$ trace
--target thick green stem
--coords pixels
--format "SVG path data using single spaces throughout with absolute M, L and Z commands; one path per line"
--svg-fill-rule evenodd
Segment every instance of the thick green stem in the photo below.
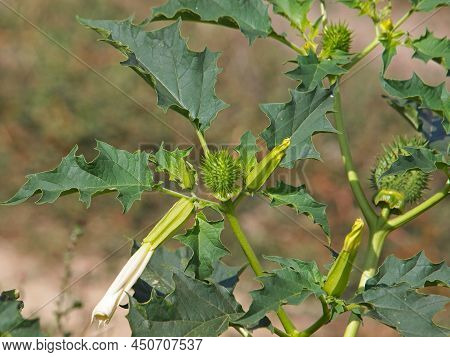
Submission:
M 343 120 L 342 106 L 340 92 L 340 88 L 336 88 L 335 93 L 335 111 L 336 127 L 339 132 L 338 135 L 338 140 L 342 158 L 349 183 L 354 196 L 368 224 L 369 228 L 373 228 L 375 225 L 377 217 L 375 213 L 363 191 L 358 175 L 355 170 L 344 125 Z
M 385 239 L 390 231 L 386 229 L 380 229 L 370 234 L 368 250 L 367 250 L 364 263 L 364 269 L 361 276 L 358 288 L 360 290 L 364 288 L 366 281 L 375 275 L 377 270 L 378 264 L 381 254 Z M 360 319 L 354 313 L 350 317 L 349 323 L 344 333 L 344 337 L 354 337 L 357 333 L 361 323 Z M 384 218 L 380 217 L 380 220 L 385 220 Z
M 242 230 L 238 221 L 234 213 L 234 208 L 229 206 L 224 210 L 224 212 L 235 235 L 238 240 L 243 251 L 246 256 L 248 261 L 256 276 L 261 276 L 264 274 L 263 269 L 256 255 L 247 238 Z M 298 332 L 292 322 L 289 318 L 284 310 L 280 307 L 277 312 L 278 317 L 287 333 L 292 336 Z
M 198 129 L 196 129 L 196 133 L 198 137 L 200 143 L 203 149 L 205 156 L 208 156 L 209 154 L 209 149 L 206 142 L 205 138 L 202 132 Z
M 450 180 L 447 180 L 446 185 L 439 191 L 430 197 L 419 205 L 413 208 L 407 212 L 399 216 L 392 219 L 387 222 L 388 227 L 392 230 L 397 229 L 418 216 L 444 199 L 448 195 L 450 188 Z
M 301 337 L 308 337 L 312 335 L 314 333 L 320 328 L 331 320 L 331 313 L 329 309 L 328 305 L 324 297 L 322 296 L 319 298 L 322 305 L 323 314 L 322 315 L 317 321 L 307 328 L 296 335 L 296 336 Z

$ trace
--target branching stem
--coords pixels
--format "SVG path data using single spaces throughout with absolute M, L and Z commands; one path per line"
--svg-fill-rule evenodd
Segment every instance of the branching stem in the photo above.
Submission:
M 296 335 L 296 336 L 301 337 L 308 337 L 312 335 L 314 333 L 320 328 L 331 320 L 331 313 L 327 303 L 323 295 L 319 297 L 321 303 L 323 312 L 321 317 L 315 322 L 310 326 Z

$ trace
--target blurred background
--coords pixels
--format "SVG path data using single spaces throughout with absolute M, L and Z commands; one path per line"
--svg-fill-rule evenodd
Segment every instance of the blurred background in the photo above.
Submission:
M 134 14 L 137 22 L 148 16 L 151 6 L 161 5 L 164 1 L 122 0 L 61 1 L 39 0 L 0 0 L 0 201 L 8 199 L 25 181 L 26 174 L 53 169 L 76 143 L 89 160 L 95 157 L 95 138 L 132 152 L 143 144 L 197 144 L 190 124 L 174 112 L 163 113 L 157 106 L 154 91 L 130 70 L 119 65 L 123 57 L 109 45 L 96 42 L 97 34 L 82 27 L 75 21 L 75 16 L 110 19 L 121 19 Z M 35 206 L 32 201 L 13 207 L 0 206 L 0 290 L 18 288 L 25 303 L 24 315 L 38 315 L 46 332 L 51 335 L 129 336 L 125 310 L 120 310 L 107 328 L 89 327 L 91 310 L 129 256 L 129 238 L 141 239 L 151 225 L 173 201 L 156 193 L 147 193 L 126 215 L 122 215 L 120 203 L 111 195 L 98 196 L 87 211 L 74 194 L 61 198 L 53 205 Z M 218 64 L 224 71 L 218 76 L 217 95 L 232 107 L 219 113 L 207 135 L 208 141 L 217 144 L 238 144 L 240 136 L 248 129 L 256 135 L 268 125 L 268 120 L 258 108 L 259 103 L 289 101 L 288 89 L 296 84 L 282 74 L 293 67 L 285 62 L 295 59 L 295 53 L 272 39 L 256 40 L 251 48 L 240 32 L 210 25 L 186 23 L 182 27 L 183 36 L 189 38 L 189 48 L 199 51 L 205 47 L 222 53 Z M 414 134 L 408 123 L 384 102 L 378 78 L 382 49 L 378 48 L 348 75 L 343 87 L 344 108 L 354 159 L 366 189 L 370 193 L 368 178 L 377 153 L 397 134 Z M 327 237 L 307 217 L 297 215 L 289 209 L 273 210 L 262 199 L 244 201 L 239 211 L 243 226 L 258 253 L 294 257 L 305 260 L 315 259 L 321 267 L 331 261 L 329 252 L 324 246 Z M 297 183 L 306 183 L 315 199 L 327 204 L 333 248 L 340 249 L 343 238 L 359 212 L 354 203 L 344 175 L 336 136 L 322 133 L 314 138 L 324 162 L 300 163 L 289 175 Z M 393 254 L 406 259 L 423 249 L 432 261 L 442 261 L 449 251 L 448 234 L 448 203 L 444 202 L 390 236 L 383 255 Z M 391 78 L 407 79 L 415 70 L 427 83 L 435 85 L 445 80 L 445 73 L 440 66 L 411 59 L 412 51 L 401 47 L 388 72 Z M 375 37 L 369 20 L 330 0 L 329 17 L 332 22 L 346 20 L 354 31 L 353 51 L 359 51 Z M 436 13 L 414 14 L 403 27 L 417 37 L 429 27 L 439 38 L 448 34 L 449 8 Z M 309 326 L 321 313 L 319 304 L 310 300 L 297 307 L 289 307 L 299 328 Z M 237 288 L 238 300 L 247 308 L 250 301 L 246 292 L 257 287 L 251 272 L 247 270 Z M 227 263 L 242 264 L 245 258 L 227 228 L 222 240 L 234 254 Z M 319 331 L 317 335 L 340 336 L 348 318 L 344 314 Z M 390 329 L 367 319 L 360 335 L 397 335 Z M 301 43 L 283 19 L 273 14 L 275 29 L 287 32 L 292 40 Z M 406 11 L 408 2 L 397 0 L 394 4 L 394 20 Z M 442 184 L 444 178 L 436 176 L 430 184 L 430 192 Z M 79 300 L 83 306 L 72 313 L 66 309 Z M 448 315 L 444 312 L 435 317 L 437 321 L 448 322 Z M 183 134 L 179 135 L 157 120 L 162 120 Z M 150 29 L 168 24 L 151 24 Z M 69 285 L 61 297 L 60 292 Z

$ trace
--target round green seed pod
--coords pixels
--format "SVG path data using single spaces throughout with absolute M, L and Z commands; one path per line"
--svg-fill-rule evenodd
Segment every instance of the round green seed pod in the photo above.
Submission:
M 345 23 L 340 23 L 336 24 L 331 24 L 326 27 L 322 35 L 322 50 L 321 57 L 326 58 L 330 58 L 339 51 L 349 53 L 351 45 L 352 37 L 352 32 Z
M 391 145 L 384 148 L 384 153 L 377 158 L 376 165 L 372 172 L 371 180 L 372 186 L 377 192 L 374 201 L 377 205 L 383 203 L 387 204 L 391 209 L 401 211 L 407 203 L 413 203 L 421 198 L 423 192 L 427 187 L 429 175 L 418 169 L 410 170 L 402 174 L 382 176 L 398 158 L 401 155 L 408 155 L 408 153 L 404 148 L 408 146 L 419 147 L 425 147 L 427 142 L 423 138 L 417 137 L 409 138 L 397 137 Z
M 239 189 L 236 183 L 241 176 L 241 168 L 238 161 L 233 158 L 226 150 L 221 150 L 209 153 L 207 157 L 202 161 L 201 171 L 204 182 L 208 188 L 218 200 L 226 201 L 233 197 Z

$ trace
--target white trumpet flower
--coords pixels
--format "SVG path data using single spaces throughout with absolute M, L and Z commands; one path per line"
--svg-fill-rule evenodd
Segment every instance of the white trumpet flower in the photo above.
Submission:
M 99 321 L 99 326 L 108 324 L 114 313 L 121 301 L 131 290 L 133 286 L 143 272 L 151 257 L 154 251 L 150 243 L 144 243 L 131 257 L 117 276 L 103 297 L 93 310 L 92 317 L 92 323 L 95 320 Z

